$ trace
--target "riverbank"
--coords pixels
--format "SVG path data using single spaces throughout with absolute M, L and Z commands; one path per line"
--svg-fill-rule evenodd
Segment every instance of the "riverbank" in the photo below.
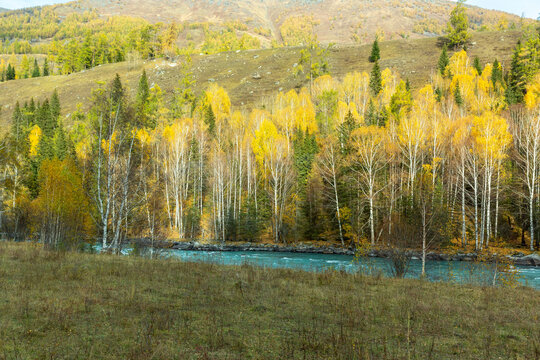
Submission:
M 326 254 L 355 256 L 356 252 L 353 248 L 345 248 L 334 246 L 316 246 L 304 244 L 290 245 L 263 244 L 255 243 L 221 243 L 217 244 L 207 243 L 202 243 L 190 241 L 186 242 L 173 242 L 159 241 L 154 243 L 154 246 L 158 248 L 168 248 L 177 250 L 198 251 L 221 251 L 225 252 L 236 251 L 251 251 L 276 252 Z M 498 258 L 496 252 L 487 256 L 472 252 L 468 253 L 463 253 L 457 252 L 453 253 L 435 252 L 430 251 L 426 255 L 426 260 L 433 261 L 477 261 L 481 255 L 483 261 L 493 261 Z M 503 255 L 504 258 L 516 265 L 540 267 L 540 255 L 536 253 L 528 254 L 517 251 L 510 255 Z M 366 250 L 363 255 L 368 257 L 387 258 L 391 256 L 391 250 L 387 249 L 375 249 L 371 250 Z M 137 239 L 131 241 L 143 246 L 151 246 L 151 242 L 146 239 Z M 420 259 L 422 255 L 421 251 L 412 250 L 408 252 L 413 259 Z
M 503 358 L 534 359 L 540 346 L 540 324 L 537 320 L 540 298 L 537 291 L 529 288 L 501 288 L 465 286 L 406 279 L 388 279 L 336 272 L 319 273 L 279 269 L 261 269 L 249 266 L 223 266 L 212 264 L 182 262 L 170 259 L 151 260 L 139 257 L 45 251 L 37 244 L 0 242 L 0 358 L 22 358 L 169 359 L 384 359 L 488 359 Z

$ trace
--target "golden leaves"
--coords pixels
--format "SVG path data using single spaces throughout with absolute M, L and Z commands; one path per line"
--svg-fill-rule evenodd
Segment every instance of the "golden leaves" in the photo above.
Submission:
M 39 143 L 41 139 L 42 135 L 42 131 L 38 125 L 34 125 L 30 131 L 28 139 L 29 139 L 30 148 L 29 153 L 30 156 L 33 157 L 37 156 L 38 151 L 39 147 Z

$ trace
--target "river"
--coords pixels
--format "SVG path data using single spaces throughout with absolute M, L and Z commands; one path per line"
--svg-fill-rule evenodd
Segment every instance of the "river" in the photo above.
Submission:
M 280 252 L 250 251 L 199 251 L 177 250 L 160 250 L 160 256 L 177 258 L 183 261 L 202 262 L 230 265 L 240 265 L 247 264 L 269 268 L 284 268 L 299 269 L 307 271 L 317 271 L 334 270 L 350 272 L 362 272 L 368 275 L 375 275 L 379 274 L 388 276 L 392 273 L 389 260 L 381 258 L 362 258 L 355 260 L 353 256 L 341 255 L 294 253 Z M 480 264 L 463 261 L 426 261 L 426 278 L 431 281 L 441 281 L 482 285 L 492 285 L 495 273 L 493 264 Z M 540 290 L 540 268 L 520 266 L 515 267 L 518 280 L 524 285 Z M 405 277 L 410 278 L 418 278 L 421 274 L 421 261 L 412 259 Z

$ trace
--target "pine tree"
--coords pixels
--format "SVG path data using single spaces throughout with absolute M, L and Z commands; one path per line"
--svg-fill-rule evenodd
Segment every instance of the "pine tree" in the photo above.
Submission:
M 50 105 L 49 100 L 45 100 L 41 106 L 39 107 L 38 114 L 36 121 L 37 124 L 40 128 L 42 130 L 43 138 L 47 137 L 52 139 L 54 135 L 54 131 L 57 126 L 57 119 L 53 118 Z
M 435 97 L 436 101 L 440 103 L 442 99 L 443 93 L 440 87 L 437 86 L 434 93 L 435 95 Z
M 138 106 L 144 106 L 147 102 L 149 98 L 150 94 L 150 89 L 149 87 L 147 75 L 145 70 L 144 69 L 139 81 L 137 96 L 137 102 Z
M 117 73 L 111 85 L 111 97 L 113 109 L 116 111 L 116 109 L 121 103 L 124 97 L 124 93 L 125 91 L 122 84 L 119 74 Z
M 19 142 L 23 139 L 23 131 L 22 127 L 23 123 L 23 118 L 19 103 L 17 100 L 15 107 L 12 117 L 12 120 L 11 133 L 16 145 L 17 144 L 18 146 Z
M 369 57 L 369 62 L 373 62 L 372 63 L 376 62 L 380 60 L 380 50 L 378 42 L 378 38 L 377 37 L 373 43 L 371 53 Z
M 16 72 L 14 67 L 10 64 L 9 63 L 8 66 L 6 74 L 6 79 L 7 81 L 11 80 L 15 80 L 16 76 Z
M 341 145 L 341 150 L 342 154 L 346 155 L 350 154 L 351 150 L 350 138 L 352 133 L 358 126 L 358 125 L 351 111 L 349 110 L 345 119 L 345 121 L 341 125 L 339 129 L 339 141 Z M 370 100 L 370 105 L 373 105 L 373 109 L 375 109 L 374 105 L 372 100 Z
M 32 73 L 32 78 L 36 78 L 41 76 L 40 70 L 39 67 L 37 60 L 38 59 L 34 59 L 34 65 Z
M 378 62 L 375 62 L 370 77 L 370 89 L 373 96 L 378 96 L 382 89 L 382 80 L 380 68 Z
M 498 82 L 501 83 L 503 82 L 503 75 L 501 66 L 497 59 L 495 59 L 493 65 L 491 77 L 491 80 L 493 84 L 495 87 Z
M 209 132 L 211 135 L 215 135 L 215 115 L 211 105 L 208 104 L 206 107 L 206 111 L 205 115 L 204 120 L 208 127 Z
M 469 38 L 468 29 L 469 25 L 464 4 L 465 0 L 458 0 L 458 3 L 452 11 L 450 17 L 450 19 L 447 25 L 448 39 L 450 47 L 456 47 L 465 45 Z
M 476 70 L 478 74 L 478 75 L 482 75 L 482 69 L 483 71 L 481 64 L 480 65 L 480 60 L 478 56 L 474 57 L 473 66 Z
M 377 125 L 378 123 L 378 112 L 372 99 L 370 99 L 366 112 L 365 119 L 365 124 L 366 126 Z
M 456 104 L 460 107 L 462 107 L 464 103 L 463 97 L 462 96 L 459 82 L 457 82 L 454 91 L 454 99 Z
M 81 66 L 83 69 L 87 69 L 92 68 L 94 60 L 93 58 L 92 41 L 90 34 L 88 34 L 85 39 L 81 47 L 80 54 L 80 62 Z
M 69 148 L 68 143 L 65 132 L 62 126 L 60 126 L 55 129 L 53 141 L 53 151 L 54 157 L 58 158 L 58 159 L 62 160 L 69 156 Z
M 139 81 L 138 89 L 137 93 L 135 106 L 138 120 L 143 126 L 155 128 L 155 124 L 149 124 L 149 117 L 148 104 L 150 97 L 150 91 L 147 76 L 144 69 Z
M 447 48 L 446 44 L 444 44 L 442 49 L 441 54 L 438 61 L 438 69 L 440 74 L 444 77 L 446 76 L 446 69 L 450 62 L 449 57 L 447 52 Z
M 44 61 L 43 67 L 43 71 L 42 73 L 44 77 L 50 75 L 49 70 L 48 60 L 47 57 Z
M 60 102 L 57 90 L 55 89 L 51 98 L 50 103 L 50 110 L 51 116 L 54 122 L 57 123 L 61 113 L 61 109 Z
M 505 90 L 505 95 L 504 93 L 506 103 L 510 105 L 515 104 L 517 103 L 517 99 L 515 94 L 511 86 L 507 86 Z

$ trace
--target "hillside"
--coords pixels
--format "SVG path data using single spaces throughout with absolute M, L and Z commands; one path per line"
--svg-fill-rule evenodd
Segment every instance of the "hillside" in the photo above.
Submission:
M 456 3 L 445 0 L 414 0 L 408 1 L 386 0 L 382 1 L 354 0 L 233 0 L 226 1 L 207 0 L 81 0 L 56 8 L 59 13 L 67 14 L 74 11 L 82 11 L 95 9 L 104 16 L 127 15 L 144 18 L 152 22 L 197 22 L 220 23 L 235 21 L 248 25 L 247 31 L 256 36 L 290 43 L 298 42 L 297 36 L 299 32 L 313 27 L 320 42 L 327 43 L 364 43 L 373 40 L 376 35 L 386 40 L 401 38 L 416 38 L 432 36 L 443 32 L 450 13 Z M 470 6 L 468 10 L 471 28 L 477 30 L 484 29 L 493 30 L 520 24 L 520 18 L 514 15 Z M 186 31 L 182 36 L 189 38 L 197 38 L 197 31 Z
M 225 87 L 230 94 L 233 105 L 239 108 L 252 106 L 261 102 L 267 97 L 279 91 L 286 91 L 308 85 L 306 78 L 293 76 L 294 66 L 299 61 L 301 48 L 280 48 L 226 53 L 205 56 L 197 55 L 193 57 L 192 71 L 195 79 L 197 92 L 204 90 L 210 83 L 216 82 Z M 69 75 L 24 79 L 0 83 L 0 123 L 3 129 L 10 119 L 15 101 L 43 100 L 57 88 L 64 112 L 69 117 L 80 102 L 85 109 L 90 105 L 88 100 L 98 81 L 109 82 L 117 72 L 131 90 L 135 89 L 142 70 L 146 69 L 151 83 L 158 84 L 169 99 L 182 76 L 180 62 L 159 59 L 154 61 L 126 62 L 99 66 L 93 69 Z M 428 81 L 435 68 L 440 52 L 436 37 L 413 40 L 395 40 L 381 43 L 382 68 L 388 67 L 400 74 L 402 78 L 408 78 L 413 88 L 421 86 Z M 471 57 L 478 56 L 482 63 L 491 62 L 496 58 L 507 68 L 512 51 L 521 34 L 515 30 L 504 32 L 480 32 L 473 35 L 469 53 Z M 339 79 L 347 73 L 357 71 L 370 71 L 372 66 L 367 60 L 370 50 L 370 45 L 342 45 L 333 47 L 329 54 L 329 59 L 331 74 Z

